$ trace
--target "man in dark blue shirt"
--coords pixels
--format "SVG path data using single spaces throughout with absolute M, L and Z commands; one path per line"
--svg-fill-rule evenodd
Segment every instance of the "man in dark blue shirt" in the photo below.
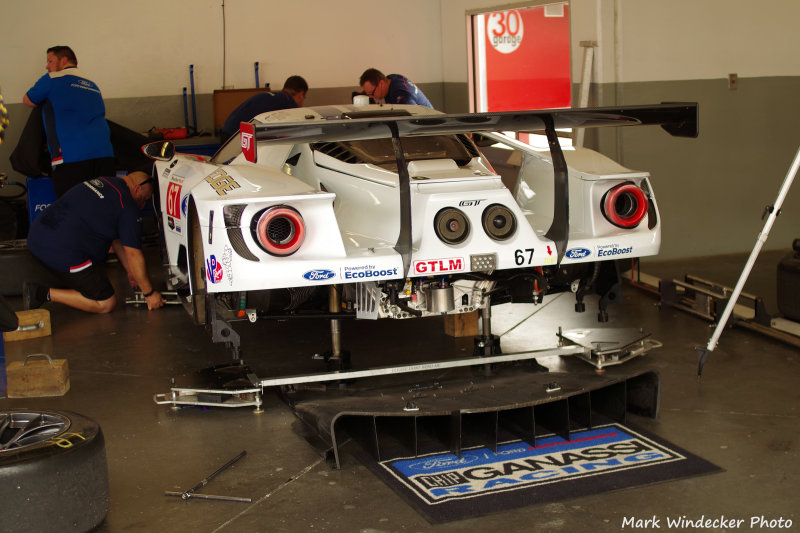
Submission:
M 104 266 L 109 247 L 113 248 L 128 274 L 129 282 L 143 292 L 149 309 L 156 309 L 165 304 L 161 294 L 154 289 L 147 272 L 144 255 L 141 250 L 141 209 L 154 193 L 152 179 L 146 173 L 137 171 L 122 177 L 101 177 L 85 181 L 72 188 L 35 219 L 30 228 L 27 243 L 29 251 L 69 288 L 49 288 L 26 282 L 23 287 L 23 304 L 26 309 L 39 307 L 47 301 L 62 303 L 81 310 L 99 313 L 111 312 L 116 304 L 114 289 L 104 271 Z
M 47 50 L 47 71 L 23 97 L 23 103 L 32 107 L 41 105 L 53 173 L 54 188 L 57 196 L 61 196 L 72 186 L 84 180 L 103 175 L 113 175 L 115 171 L 114 152 L 110 139 L 110 130 L 105 118 L 105 106 L 99 87 L 77 69 L 77 59 L 73 51 L 67 46 L 55 46 Z
M 377 101 L 383 101 L 387 104 L 414 104 L 433 108 L 431 103 L 419 88 L 404 76 L 397 74 L 391 74 L 387 76 L 377 69 L 369 68 L 360 77 L 359 84 L 363 93 Z
M 276 93 L 266 92 L 257 94 L 247 99 L 241 104 L 229 115 L 221 129 L 221 137 L 223 142 L 238 132 L 240 123 L 249 121 L 257 115 L 265 112 L 298 107 L 302 106 L 308 91 L 308 83 L 301 77 L 297 75 L 288 77 L 281 92 Z

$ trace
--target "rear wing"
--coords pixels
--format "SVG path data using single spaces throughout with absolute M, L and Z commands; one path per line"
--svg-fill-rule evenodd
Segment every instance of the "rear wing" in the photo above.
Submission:
M 331 117 L 304 122 L 259 124 L 241 123 L 241 146 L 246 159 L 255 164 L 257 157 L 257 144 L 285 144 L 392 138 L 398 171 L 400 199 L 400 232 L 395 248 L 403 257 L 405 276 L 409 272 L 411 249 L 411 223 L 410 180 L 401 141 L 402 137 L 449 134 L 461 134 L 503 131 L 544 132 L 547 137 L 554 169 L 554 219 L 545 236 L 554 242 L 560 263 L 567 249 L 569 229 L 569 194 L 567 165 L 558 140 L 556 129 L 618 126 L 659 125 L 674 137 L 698 137 L 698 103 L 663 103 L 657 105 L 517 111 L 482 113 L 409 116 L 407 111 L 381 110 L 368 112 L 368 116 L 357 110 Z
M 592 108 L 558 109 L 485 113 L 451 114 L 416 116 L 389 114 L 357 118 L 359 113 L 341 114 L 332 119 L 316 120 L 305 122 L 258 124 L 253 126 L 253 134 L 256 141 L 279 144 L 327 141 L 358 140 L 391 137 L 395 128 L 399 137 L 422 135 L 431 135 L 499 131 L 545 131 L 550 127 L 558 129 L 614 126 L 659 125 L 673 136 L 694 137 L 698 136 L 698 107 L 696 103 L 668 103 L 659 105 Z

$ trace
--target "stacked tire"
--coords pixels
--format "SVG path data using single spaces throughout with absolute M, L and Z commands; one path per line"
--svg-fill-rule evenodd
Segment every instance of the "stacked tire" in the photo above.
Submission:
M 98 423 L 73 412 L 37 409 L 0 409 L 0 499 L 3 511 L 0 515 L 0 531 L 37 532 L 89 531 L 100 524 L 108 513 L 109 499 L 108 474 L 104 438 Z

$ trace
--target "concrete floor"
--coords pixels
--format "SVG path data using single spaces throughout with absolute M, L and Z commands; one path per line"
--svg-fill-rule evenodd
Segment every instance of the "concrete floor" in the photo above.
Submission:
M 254 414 L 252 408 L 175 410 L 153 403 L 154 394 L 168 392 L 171 377 L 230 360 L 228 352 L 191 323 L 181 306 L 172 306 L 154 312 L 124 304 L 107 316 L 93 316 L 51 304 L 52 337 L 6 344 L 6 361 L 18 360 L 31 353 L 44 352 L 69 361 L 72 388 L 63 398 L 0 399 L 0 408 L 31 406 L 76 411 L 99 421 L 106 438 L 111 494 L 110 512 L 98 531 L 247 532 L 345 531 L 349 532 L 618 531 L 625 517 L 660 518 L 685 516 L 691 519 L 728 517 L 749 520 L 752 516 L 798 521 L 800 401 L 798 349 L 742 329 L 727 330 L 707 363 L 702 381 L 697 382 L 695 345 L 705 345 L 712 332 L 707 322 L 679 310 L 658 308 L 656 296 L 626 286 L 622 303 L 611 308 L 609 327 L 642 327 L 665 345 L 646 356 L 625 364 L 631 368 L 654 367 L 662 374 L 661 412 L 656 420 L 632 416 L 634 423 L 724 468 L 720 473 L 545 504 L 537 503 L 509 512 L 432 526 L 345 450 L 342 470 L 333 470 L 296 431 L 299 422 L 276 395 L 265 392 L 263 414 Z M 344 323 L 345 346 L 353 352 L 355 365 L 374 365 L 426 357 L 437 359 L 472 350 L 472 340 L 445 337 L 440 319 Z M 320 370 L 309 355 L 328 349 L 328 325 L 324 321 L 264 322 L 238 329 L 243 335 L 243 357 L 260 377 Z M 493 315 L 494 332 L 501 335 L 505 351 L 550 343 L 558 326 L 567 328 L 596 326 L 594 305 L 581 315 L 574 315 L 572 295 L 564 295 L 508 334 L 503 333 L 536 309 L 532 306 L 496 306 Z M 746 257 L 727 256 L 688 261 L 645 261 L 642 270 L 663 278 L 681 278 L 686 272 L 733 286 Z M 248 455 L 210 483 L 203 492 L 253 498 L 252 504 L 166 498 L 164 490 L 185 491 L 244 449 Z M 774 312 L 775 266 L 784 252 L 763 253 L 747 289 L 764 297 Z M 552 368 L 590 368 L 584 361 L 549 359 L 539 361 Z M 113 266 L 118 284 L 125 277 Z

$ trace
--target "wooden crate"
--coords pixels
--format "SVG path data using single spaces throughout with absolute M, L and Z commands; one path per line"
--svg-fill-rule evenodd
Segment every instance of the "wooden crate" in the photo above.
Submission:
M 479 332 L 478 323 L 479 313 L 477 310 L 469 313 L 455 314 L 446 315 L 444 318 L 445 334 L 454 337 L 478 336 Z
M 7 389 L 6 394 L 8 398 L 20 398 L 39 397 L 62 396 L 69 390 L 70 384 L 68 364 L 66 359 L 52 359 L 48 354 L 31 354 L 23 361 L 18 361 L 7 364 L 6 368 L 7 380 Z
M 33 310 L 18 311 L 16 312 L 19 322 L 19 328 L 15 330 L 3 333 L 3 338 L 5 342 L 49 336 L 51 332 L 50 312 L 46 309 L 31 309 Z

